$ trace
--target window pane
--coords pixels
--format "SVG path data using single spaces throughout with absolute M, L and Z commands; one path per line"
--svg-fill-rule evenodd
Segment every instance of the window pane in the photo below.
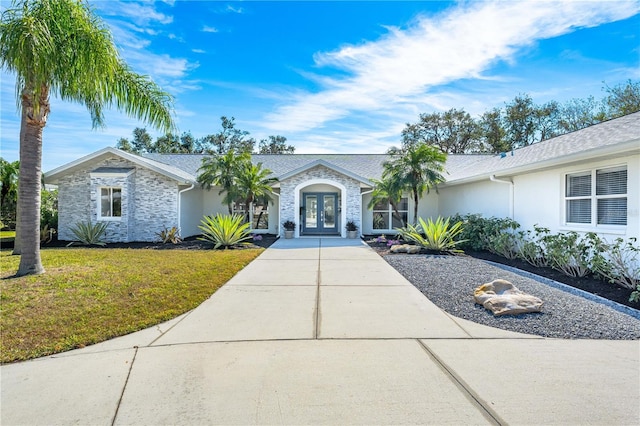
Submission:
M 400 216 L 401 218 L 404 222 L 404 224 L 402 222 L 394 213 L 392 216 L 392 228 L 398 228 L 402 227 L 406 224 L 408 219 L 408 215 L 407 212 L 400 212 Z
M 112 188 L 112 216 L 117 217 L 121 217 L 121 189 L 119 188 Z
M 578 200 L 567 200 L 567 207 L 566 205 L 567 213 L 567 222 L 572 223 L 591 223 L 591 199 L 580 199 Z
M 627 198 L 614 198 L 612 199 L 602 199 L 598 200 L 598 224 L 621 225 L 627 225 Z
M 566 175 L 566 196 L 569 197 L 587 196 L 591 196 L 591 174 L 584 174 L 580 175 Z
M 627 194 L 627 170 L 625 169 L 619 170 L 606 169 L 604 170 L 598 170 L 596 174 L 596 191 L 597 195 Z
M 110 188 L 101 188 L 101 216 L 106 217 L 110 217 L 111 215 L 111 203 Z
M 405 197 L 404 199 L 403 197 L 398 205 L 398 210 L 401 211 L 407 211 L 408 209 L 408 198 Z
M 389 213 L 387 212 L 374 212 L 373 215 L 373 229 L 389 229 Z

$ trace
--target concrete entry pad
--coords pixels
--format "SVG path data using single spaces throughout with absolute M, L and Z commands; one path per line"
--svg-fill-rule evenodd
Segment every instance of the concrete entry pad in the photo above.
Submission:
M 135 349 L 90 354 L 79 357 L 68 356 L 59 358 L 49 357 L 31 361 L 2 366 L 1 389 L 1 410 L 0 423 L 4 425 L 26 424 L 30 425 L 73 424 L 111 424 L 135 354 Z
M 520 340 L 492 340 L 448 341 L 428 340 L 422 341 L 443 363 L 453 370 L 481 399 L 485 401 L 509 424 L 577 425 L 581 424 L 608 425 L 638 424 L 640 417 L 640 346 L 638 341 L 524 339 Z
M 312 338 L 315 330 L 316 286 L 233 286 L 225 285 L 212 296 L 154 343 L 158 345 L 194 342 L 252 340 L 291 339 Z
M 320 290 L 320 321 L 318 338 L 466 338 L 470 337 L 451 318 L 438 308 L 412 285 L 386 287 L 374 286 L 370 287 L 358 286 L 349 287 L 333 286 L 322 286 Z
M 398 286 L 396 285 L 408 286 L 405 278 L 387 263 L 381 260 L 377 254 L 378 259 L 364 260 L 365 259 L 357 260 L 348 259 L 340 260 L 321 260 L 321 285 L 325 286 L 330 285 L 349 285 L 366 286 L 377 285 Z
M 320 247 L 320 258 L 323 260 L 343 260 L 347 259 L 352 260 L 373 260 L 381 258 L 374 250 L 363 244 L 357 246 L 335 247 Z
M 216 343 L 140 349 L 115 424 L 413 424 L 489 424 L 477 406 L 428 355 L 417 341 L 312 341 L 251 342 Z
M 306 260 L 256 259 L 235 275 L 226 285 L 309 285 L 316 286 L 318 275 L 318 260 Z

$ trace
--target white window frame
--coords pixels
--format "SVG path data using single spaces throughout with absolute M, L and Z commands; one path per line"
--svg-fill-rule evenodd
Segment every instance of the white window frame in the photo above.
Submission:
M 628 223 L 627 217 L 625 217 L 625 224 L 598 224 L 598 201 L 606 199 L 618 199 L 622 198 L 626 199 L 628 204 L 628 168 L 626 164 L 620 165 L 611 165 L 596 167 L 590 169 L 570 172 L 563 175 L 563 224 L 565 228 L 587 231 L 590 230 L 600 230 L 619 231 L 624 232 Z M 616 172 L 614 171 L 627 170 L 627 192 L 623 194 L 619 194 L 597 195 L 597 178 L 598 172 Z M 589 199 L 591 208 L 590 223 L 568 222 L 568 201 L 580 199 Z M 575 176 L 578 175 L 589 175 L 591 180 L 591 190 L 589 195 L 577 196 L 571 197 L 567 195 L 567 181 L 570 176 Z
M 393 224 L 393 219 L 394 211 L 392 206 L 389 202 L 387 205 L 387 209 L 385 210 L 380 209 L 372 208 L 372 221 L 371 223 L 373 233 L 382 232 L 394 231 Z M 387 228 L 375 228 L 375 213 L 388 213 L 388 217 Z M 407 223 L 409 219 L 409 197 L 402 196 L 400 204 L 402 204 L 402 199 L 407 199 L 406 203 L 407 209 L 398 209 L 398 213 L 402 214 L 403 213 L 407 213 Z
M 97 216 L 98 220 L 107 221 L 118 221 L 122 220 L 122 207 L 123 205 L 122 200 L 123 188 L 119 186 L 98 186 L 97 203 Z M 113 211 L 113 190 L 116 189 L 120 191 L 121 198 L 120 216 L 102 216 L 102 189 L 110 189 L 110 197 L 111 211 Z

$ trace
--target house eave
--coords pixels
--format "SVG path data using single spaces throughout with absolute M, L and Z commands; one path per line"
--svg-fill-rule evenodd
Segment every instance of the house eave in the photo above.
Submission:
M 304 172 L 313 168 L 317 166 L 323 166 L 329 169 L 349 177 L 369 187 L 373 185 L 371 181 L 345 169 L 321 159 L 310 162 L 303 166 L 286 173 L 285 173 L 277 178 L 281 181 L 296 175 Z
M 179 184 L 189 185 L 195 183 L 195 180 L 184 175 L 179 175 L 150 162 L 150 160 L 111 147 L 107 147 L 47 172 L 43 176 L 45 184 L 55 185 L 58 184 L 60 178 L 81 168 L 85 164 L 103 157 L 113 156 L 117 156 L 140 166 L 148 169 L 174 180 Z
M 599 147 L 559 157 L 533 162 L 527 164 L 498 171 L 494 170 L 471 176 L 460 179 L 450 180 L 438 185 L 441 187 L 453 186 L 487 180 L 492 176 L 499 178 L 506 178 L 528 173 L 544 171 L 562 166 L 569 166 L 589 161 L 612 159 L 624 157 L 632 155 L 640 154 L 640 137 L 632 140 L 614 145 Z

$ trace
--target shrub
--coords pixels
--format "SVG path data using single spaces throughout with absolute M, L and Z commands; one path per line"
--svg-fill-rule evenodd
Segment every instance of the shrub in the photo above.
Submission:
M 105 246 L 103 239 L 110 222 L 98 222 L 93 224 L 89 221 L 87 222 L 80 222 L 75 225 L 75 227 L 71 228 L 71 232 L 76 236 L 77 240 L 68 244 L 68 246 L 78 242 L 84 245 L 94 245 Z
M 581 237 L 578 233 L 571 231 L 565 234 L 561 233 L 544 236 L 542 240 L 545 246 L 545 255 L 548 261 L 549 266 L 569 276 L 576 277 L 583 277 L 592 271 L 591 267 L 593 258 L 603 249 L 603 241 L 594 233 L 588 233 Z
M 419 226 L 414 226 L 408 223 L 406 227 L 397 229 L 398 233 L 404 240 L 413 242 L 427 249 L 444 252 L 462 252 L 455 247 L 461 242 L 455 238 L 462 232 L 463 222 L 459 221 L 450 226 L 450 218 L 445 219 L 438 217 L 434 223 L 430 217 L 426 222 L 422 218 L 418 218 Z
M 640 289 L 640 247 L 635 245 L 637 239 L 631 238 L 626 242 L 621 238 L 617 238 L 613 244 L 603 244 L 602 248 L 594 254 L 592 263 L 594 271 L 608 281 L 630 289 L 636 289 L 633 293 L 637 293 Z M 640 294 L 635 296 L 632 292 L 632 297 L 635 297 L 637 302 L 640 298 Z
M 631 293 L 629 300 L 631 302 L 640 302 L 640 283 L 638 283 L 635 290 Z
M 225 249 L 230 247 L 242 245 L 249 245 L 246 241 L 252 238 L 250 232 L 250 223 L 243 221 L 243 215 L 225 215 L 217 214 L 214 216 L 204 216 L 199 227 L 203 232 L 202 236 L 197 239 L 210 242 L 214 244 L 214 249 L 223 248 Z
M 178 244 L 182 242 L 182 238 L 179 236 L 179 232 L 178 228 L 174 226 L 175 227 L 169 228 L 165 228 L 161 231 L 156 234 L 159 238 L 162 243 L 165 244 L 167 243 Z
M 347 231 L 357 231 L 358 228 L 356 224 L 353 220 L 348 220 L 345 226 L 345 227 Z
M 449 218 L 454 223 L 462 221 L 463 223 L 462 227 L 463 229 L 459 236 L 461 240 L 460 248 L 477 251 L 486 250 L 491 251 L 491 246 L 496 243 L 505 245 L 507 237 L 503 237 L 503 241 L 492 241 L 499 235 L 507 231 L 511 232 L 520 226 L 517 222 L 509 218 L 484 218 L 479 214 L 473 214 L 461 215 L 457 214 Z
M 545 251 L 544 238 L 549 235 L 549 229 L 534 225 L 534 230 L 533 237 L 530 230 L 526 231 L 526 233 L 522 235 L 522 240 L 518 256 L 530 264 L 537 267 L 547 267 L 548 263 Z
M 284 229 L 288 231 L 294 231 L 296 227 L 296 226 L 295 222 L 288 220 L 283 223 L 283 225 Z

